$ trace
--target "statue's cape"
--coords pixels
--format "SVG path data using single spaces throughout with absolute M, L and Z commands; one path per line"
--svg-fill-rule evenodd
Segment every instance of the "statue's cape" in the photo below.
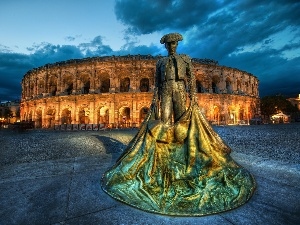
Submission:
M 162 214 L 188 216 L 205 215 L 229 210 L 237 207 L 249 200 L 255 190 L 255 181 L 251 174 L 245 169 L 237 164 L 230 156 L 230 149 L 213 129 L 200 111 L 198 104 L 192 103 L 180 120 L 171 126 L 154 119 L 155 105 L 151 105 L 149 112 L 141 127 L 136 135 L 129 144 L 114 166 L 103 175 L 102 182 L 102 187 L 104 191 L 116 199 L 143 210 Z

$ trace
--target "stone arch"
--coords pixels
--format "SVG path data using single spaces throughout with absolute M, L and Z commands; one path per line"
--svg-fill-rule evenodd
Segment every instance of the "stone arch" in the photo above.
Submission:
M 30 110 L 28 116 L 28 121 L 33 121 L 33 112 L 34 111 Z
M 139 117 L 139 122 L 142 123 L 146 117 L 149 111 L 149 107 L 144 106 L 144 108 L 143 106 L 140 110 Z
M 37 83 L 38 93 L 36 94 L 42 94 L 44 91 L 45 86 L 45 82 L 44 79 L 40 78 L 41 79 L 38 79 Z
M 98 122 L 99 124 L 103 124 L 107 127 L 109 124 L 109 108 L 106 106 L 104 106 L 100 108 L 98 112 Z
M 231 94 L 232 92 L 232 82 L 230 78 L 228 76 L 225 81 L 225 83 L 226 93 Z
M 55 106 L 49 106 L 46 110 L 46 127 L 53 127 L 55 122 L 55 117 L 56 111 L 54 107 Z
M 71 124 L 71 119 L 72 121 L 71 116 L 71 110 L 68 108 L 64 108 L 61 113 L 61 124 Z
M 248 93 L 250 84 L 249 81 L 246 81 L 244 84 L 244 89 L 246 93 Z
M 49 92 L 51 96 L 55 96 L 57 91 L 57 77 L 53 75 L 53 76 L 50 77 L 49 82 Z
M 197 93 L 205 93 L 205 88 L 203 86 L 201 81 L 197 79 L 196 82 L 196 89 Z
M 244 108 L 240 108 L 239 111 L 238 119 L 239 121 L 246 120 L 245 116 L 246 114 Z
M 122 128 L 123 127 L 130 127 L 131 120 L 130 115 L 130 108 L 126 106 L 119 108 L 119 122 Z
M 219 93 L 219 89 L 218 85 L 220 81 L 220 77 L 215 75 L 215 76 L 212 77 L 212 84 L 211 82 L 212 93 Z
M 227 122 L 229 123 L 227 124 L 236 124 L 237 120 L 237 112 L 236 108 L 232 105 L 228 107 L 228 113 L 229 117 Z
M 125 78 L 120 79 L 120 92 L 129 92 L 130 88 L 130 79 L 129 77 L 125 77 Z
M 110 77 L 108 73 L 106 71 L 105 73 L 101 73 L 99 77 L 99 85 L 100 93 L 108 93 L 110 90 Z
M 63 79 L 64 87 L 64 93 L 65 91 L 68 95 L 72 94 L 74 84 L 73 86 L 73 76 L 70 74 L 66 74 Z
M 84 94 L 88 94 L 90 89 L 90 80 L 88 80 L 84 82 L 82 88 L 82 93 Z
M 237 92 L 240 93 L 242 92 L 242 84 L 240 79 L 238 79 L 237 82 Z
M 38 128 L 42 128 L 42 124 L 43 126 L 42 121 L 43 121 L 42 110 L 40 106 L 39 108 L 37 108 L 35 113 L 36 117 L 35 122 L 35 127 Z
M 150 83 L 149 82 L 149 78 L 142 78 L 140 81 L 140 88 L 139 88 L 141 92 L 148 92 L 149 91 L 149 87 Z
M 84 94 L 88 94 L 90 89 L 90 76 L 88 74 L 84 73 L 82 74 L 80 74 L 79 79 L 81 82 L 81 93 Z
M 27 112 L 24 112 L 23 114 L 23 118 L 21 115 L 22 120 L 27 121 L 28 120 L 27 116 Z
M 89 117 L 90 111 L 90 109 L 86 106 L 84 105 L 80 107 L 78 112 L 79 122 L 81 124 L 88 124 L 90 121 Z

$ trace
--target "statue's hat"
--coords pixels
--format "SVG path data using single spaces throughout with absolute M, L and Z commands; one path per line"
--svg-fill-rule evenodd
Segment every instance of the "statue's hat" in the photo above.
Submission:
M 170 33 L 165 35 L 161 38 L 160 43 L 163 44 L 169 42 L 175 42 L 173 41 L 179 42 L 177 41 L 182 41 L 183 39 L 182 35 L 178 33 Z

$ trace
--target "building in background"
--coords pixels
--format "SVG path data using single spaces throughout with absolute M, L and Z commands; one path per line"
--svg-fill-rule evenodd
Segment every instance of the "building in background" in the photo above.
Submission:
M 297 107 L 298 110 L 300 110 L 300 95 L 299 93 L 298 97 L 294 98 L 289 98 L 286 100 L 290 101 L 293 106 Z
M 87 58 L 78 60 L 71 60 L 46 65 L 27 72 L 22 79 L 21 120 L 28 121 L 35 121 L 35 128 L 46 128 L 64 124 L 96 124 L 107 127 L 138 127 L 145 117 L 149 109 L 153 95 L 156 62 L 162 56 L 127 55 L 129 56 L 114 56 Z M 249 123 L 250 118 L 260 116 L 260 102 L 258 90 L 258 79 L 254 75 L 238 69 L 218 65 L 216 61 L 204 59 L 192 59 L 196 81 L 198 100 L 203 112 L 209 121 L 214 124 L 237 124 L 243 122 Z
M 18 100 L 16 100 L 14 101 L 1 102 L 0 105 L 0 125 L 7 124 L 11 124 L 20 121 L 20 101 Z

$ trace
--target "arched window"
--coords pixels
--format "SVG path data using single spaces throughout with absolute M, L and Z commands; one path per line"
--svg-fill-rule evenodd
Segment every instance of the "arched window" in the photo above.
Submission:
M 55 96 L 57 91 L 57 86 L 55 85 L 50 85 L 50 88 L 51 92 L 50 90 L 51 96 Z
M 101 84 L 100 91 L 102 93 L 108 93 L 110 88 L 110 79 L 108 78 L 104 78 L 106 79 L 101 80 Z
M 88 124 L 89 122 L 89 116 L 90 112 L 88 108 L 86 107 L 82 107 L 79 111 L 79 123 L 82 124 Z
M 214 93 L 218 93 L 219 92 L 218 89 L 217 84 L 214 82 L 212 82 L 212 92 Z
M 143 122 L 146 117 L 148 113 L 149 109 L 148 107 L 143 107 L 140 111 L 140 123 Z
M 49 83 L 49 90 L 50 88 L 49 93 L 52 95 L 50 96 L 55 96 L 57 91 L 57 80 L 55 76 L 52 76 Z
M 130 108 L 128 107 L 122 107 L 121 109 L 120 107 L 119 114 L 119 121 L 121 126 L 124 127 L 130 127 L 130 122 L 131 124 L 130 117 Z
M 85 82 L 82 89 L 83 94 L 88 94 L 89 93 L 90 85 L 90 81 L 89 80 Z
M 38 94 L 40 94 L 44 92 L 44 81 L 43 80 L 39 80 L 38 83 Z
M 203 87 L 201 82 L 198 80 L 196 80 L 196 89 L 197 93 L 204 93 L 205 92 L 205 88 Z
M 212 84 L 211 82 L 212 93 L 219 93 L 219 89 L 218 84 L 220 81 L 220 77 L 216 75 L 212 77 Z
M 127 77 L 120 80 L 120 92 L 129 92 L 130 86 L 130 79 Z
M 61 116 L 61 124 L 71 124 L 71 111 L 67 108 L 63 110 Z
M 67 86 L 66 91 L 68 95 L 72 94 L 73 87 L 73 83 L 68 83 Z
M 36 115 L 35 126 L 37 128 L 42 128 L 42 110 L 41 109 L 37 109 L 36 111 Z
M 242 90 L 241 89 L 241 81 L 239 80 L 237 80 L 237 90 L 240 94 Z
M 98 119 L 99 117 L 98 123 L 103 124 L 105 124 L 106 127 L 109 123 L 109 111 L 108 107 L 104 106 L 106 107 L 101 107 L 99 111 L 99 115 Z
M 226 92 L 229 94 L 233 93 L 232 92 L 232 87 L 231 80 L 228 78 L 227 77 L 225 82 L 226 84 Z
M 148 92 L 149 90 L 149 79 L 147 78 L 142 78 L 140 81 L 140 91 L 143 92 Z

